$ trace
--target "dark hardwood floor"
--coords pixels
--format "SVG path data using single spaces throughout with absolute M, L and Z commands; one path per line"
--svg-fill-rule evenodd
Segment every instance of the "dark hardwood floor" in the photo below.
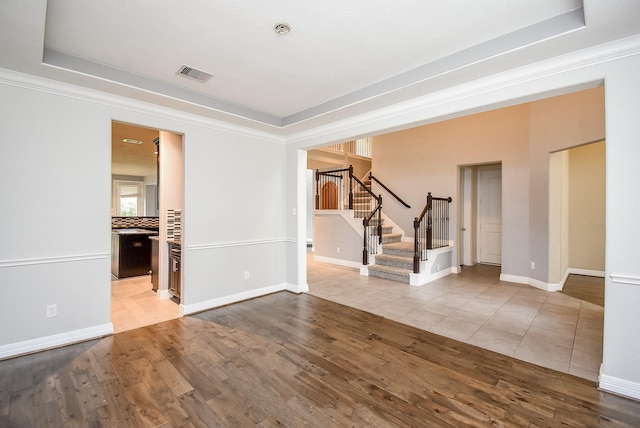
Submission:
M 598 391 L 595 383 L 563 373 L 546 369 L 312 296 L 283 292 L 95 340 L 0 362 L 0 427 L 133 427 L 152 426 L 175 427 L 314 426 L 323 427 L 364 426 L 459 427 L 491 426 L 542 427 L 640 426 L 640 403 Z
M 605 278 L 572 274 L 567 279 L 563 287 L 562 292 L 572 297 L 592 303 L 596 305 L 604 307 L 604 279 Z

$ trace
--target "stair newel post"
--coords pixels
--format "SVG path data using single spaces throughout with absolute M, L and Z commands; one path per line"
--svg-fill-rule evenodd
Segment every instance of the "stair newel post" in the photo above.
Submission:
M 363 256 L 363 265 L 368 265 L 368 239 L 369 219 L 364 217 L 363 222 L 363 226 L 364 230 L 363 237 L 364 235 Z
M 351 164 L 349 167 L 349 194 L 348 198 L 349 210 L 352 210 L 353 208 L 353 167 Z
M 420 221 L 416 216 L 414 219 L 414 246 L 413 269 L 413 273 L 420 273 L 420 246 L 421 248 L 420 241 Z
M 316 184 L 315 203 L 315 209 L 318 210 L 320 209 L 320 198 L 319 191 L 320 185 L 319 180 L 320 182 L 320 174 L 319 170 L 316 170 L 315 173 Z
M 377 216 L 378 220 L 377 231 L 379 239 L 379 244 L 381 245 L 383 240 L 382 235 L 382 219 L 381 215 L 382 211 L 382 196 L 378 194 L 378 207 Z
M 427 196 L 427 218 L 426 239 L 427 249 L 433 249 L 433 245 L 432 240 L 433 240 L 432 221 L 432 212 L 433 206 L 432 208 L 433 198 L 430 191 Z

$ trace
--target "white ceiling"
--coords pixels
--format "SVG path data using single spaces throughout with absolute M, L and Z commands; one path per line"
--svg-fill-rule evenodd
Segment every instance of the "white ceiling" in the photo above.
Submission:
M 284 135 L 318 126 L 497 72 L 640 32 L 640 0 L 405 0 L 295 1 L 291 0 L 251 1 L 192 0 L 187 2 L 148 0 L 87 1 L 83 0 L 1 0 L 0 5 L 0 66 L 159 104 Z M 192 81 L 175 73 L 182 64 L 213 74 L 207 82 Z M 274 33 L 274 26 L 281 21 L 290 24 L 293 30 L 285 36 Z

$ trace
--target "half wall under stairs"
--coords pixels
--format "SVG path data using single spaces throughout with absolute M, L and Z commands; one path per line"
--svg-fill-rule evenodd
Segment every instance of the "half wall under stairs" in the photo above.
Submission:
M 369 265 L 362 265 L 362 219 L 354 217 L 354 210 L 314 210 L 314 240 L 313 251 L 315 260 L 322 262 L 359 269 L 362 276 L 373 276 L 417 286 L 422 285 L 452 273 L 459 273 L 459 269 L 455 266 L 453 255 L 453 245 L 433 250 L 427 250 L 427 260 L 420 262 L 420 274 L 413 273 L 413 241 L 403 241 L 404 233 L 394 233 L 395 226 L 391 220 L 383 217 L 382 234 L 382 250 L 377 254 L 369 256 Z
M 420 274 L 413 273 L 414 242 L 410 241 L 402 241 L 402 234 L 393 234 L 392 227 L 383 225 L 382 244 L 382 253 L 372 256 L 371 265 L 361 267 L 361 274 L 374 277 L 391 280 L 417 286 L 422 285 L 452 273 L 459 273 L 459 269 L 453 264 L 453 245 L 433 250 L 427 250 L 427 260 L 420 262 Z
M 369 276 L 396 281 L 416 286 L 420 286 L 453 273 L 460 273 L 460 268 L 454 264 L 453 254 L 454 244 L 433 250 L 426 250 L 428 259 L 420 262 L 420 273 L 413 273 L 413 242 L 406 242 L 400 241 L 382 245 L 382 253 L 372 256 L 371 264 L 367 266 L 362 266 L 360 273 L 365 276 Z

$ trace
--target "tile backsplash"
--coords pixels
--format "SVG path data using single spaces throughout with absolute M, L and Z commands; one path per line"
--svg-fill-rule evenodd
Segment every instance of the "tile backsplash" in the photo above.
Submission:
M 167 209 L 167 239 L 174 239 L 178 241 L 181 240 L 182 228 L 182 209 Z
M 152 229 L 159 230 L 159 217 L 112 217 L 112 229 L 135 228 Z

